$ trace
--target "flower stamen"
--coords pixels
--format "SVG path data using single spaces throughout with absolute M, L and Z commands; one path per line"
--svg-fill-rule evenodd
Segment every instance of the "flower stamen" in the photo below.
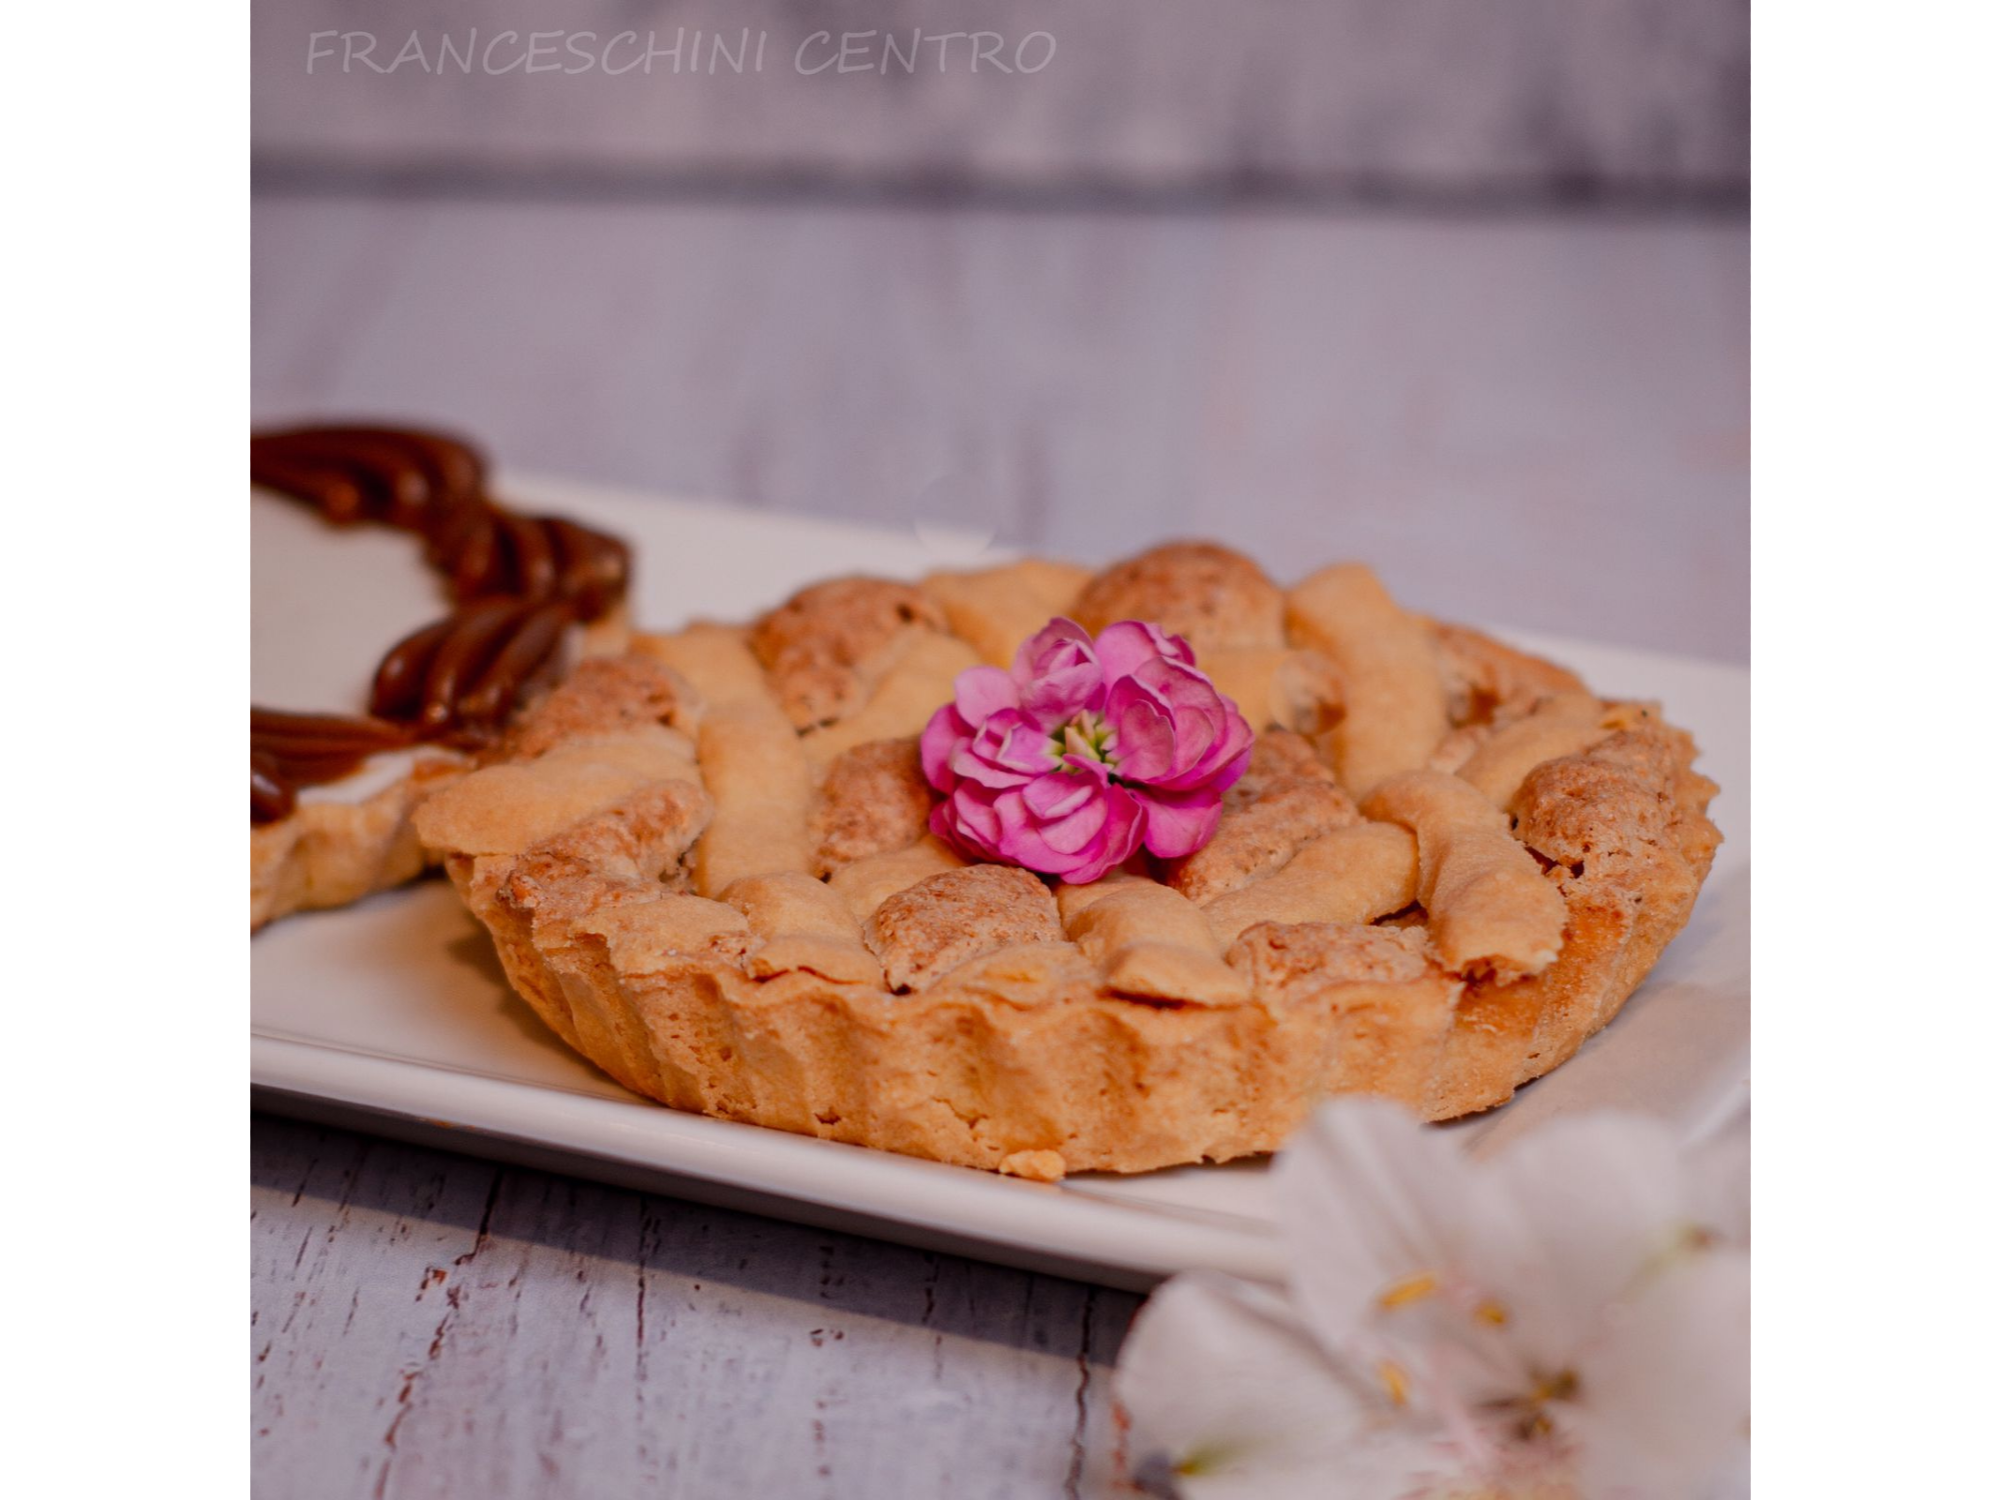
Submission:
M 1394 1361 L 1382 1360 L 1377 1367 L 1377 1377 L 1392 1403 L 1399 1408 L 1408 1404 L 1410 1385 L 1408 1374 Z
M 1573 1370 L 1564 1369 L 1552 1375 L 1539 1378 L 1528 1399 L 1538 1405 L 1548 1401 L 1566 1401 L 1574 1399 L 1578 1388 L 1578 1378 Z
M 1427 1271 L 1414 1274 L 1392 1284 L 1378 1296 L 1378 1305 L 1385 1310 L 1391 1310 L 1423 1300 L 1436 1292 L 1439 1284 L 1435 1274 Z
M 1062 761 L 1070 756 L 1077 756 L 1115 767 L 1116 733 L 1102 714 L 1083 712 L 1064 724 L 1050 736 L 1049 753 L 1052 759 Z

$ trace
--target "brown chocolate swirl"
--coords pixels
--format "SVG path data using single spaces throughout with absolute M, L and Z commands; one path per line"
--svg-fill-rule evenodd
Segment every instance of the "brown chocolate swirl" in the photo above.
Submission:
M 386 523 L 422 537 L 427 562 L 445 578 L 458 609 L 393 646 L 378 668 L 370 695 L 372 720 L 252 709 L 252 822 L 272 822 L 292 812 L 299 787 L 334 781 L 356 770 L 369 755 L 426 739 L 475 745 L 498 731 L 523 695 L 557 668 L 566 625 L 600 618 L 624 597 L 629 583 L 629 551 L 621 540 L 561 517 L 517 515 L 489 496 L 484 460 L 472 446 L 440 433 L 352 424 L 302 427 L 251 436 L 251 482 L 309 504 L 334 524 Z
M 375 720 L 332 715 L 290 713 L 252 707 L 251 714 L 251 823 L 274 822 L 293 811 L 299 788 L 334 781 L 354 772 L 371 755 L 413 744 L 415 736 L 404 727 Z
M 556 665 L 572 606 L 561 599 L 542 602 L 503 599 L 472 605 L 410 635 L 390 650 L 378 668 L 371 691 L 370 712 L 379 718 L 409 725 L 421 736 L 434 737 L 464 730 L 477 734 L 497 729 L 524 691 Z
M 496 502 L 487 491 L 484 462 L 471 446 L 442 434 L 370 426 L 308 426 L 251 437 L 251 482 L 310 504 L 337 525 L 372 520 L 414 532 L 424 538 L 427 561 L 447 579 L 455 601 L 462 604 L 496 597 L 569 600 L 582 620 L 597 619 L 624 596 L 629 578 L 629 551 L 619 539 L 560 517 L 519 515 Z

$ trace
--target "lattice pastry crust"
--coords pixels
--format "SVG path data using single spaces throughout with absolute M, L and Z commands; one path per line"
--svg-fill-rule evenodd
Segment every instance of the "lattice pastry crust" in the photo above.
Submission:
M 1214 544 L 1178 542 L 1096 574 L 1041 560 L 909 584 L 852 579 L 817 585 L 745 629 L 709 624 L 638 640 L 630 657 L 587 665 L 523 722 L 513 757 L 460 779 L 417 809 L 417 828 L 493 939 L 513 985 L 566 1041 L 626 1086 L 677 1108 L 1044 1180 L 1078 1169 L 1130 1171 L 1272 1151 L 1318 1096 L 1343 1089 L 1387 1094 L 1438 1120 L 1498 1105 L 1609 1021 L 1687 919 L 1718 842 L 1692 741 L 1646 704 L 1600 700 L 1564 668 L 1400 609 L 1366 568 L 1343 563 L 1282 591 L 1249 560 Z M 931 836 L 913 738 L 967 665 L 996 662 L 1056 613 L 1090 626 L 1143 617 L 1184 636 L 1260 734 L 1211 844 L 1173 864 L 1136 862 L 1087 887 L 1056 885 L 1013 867 L 967 863 Z

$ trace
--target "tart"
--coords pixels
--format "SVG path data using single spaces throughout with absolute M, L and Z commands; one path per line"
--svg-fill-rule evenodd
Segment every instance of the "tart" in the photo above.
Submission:
M 349 425 L 306 427 L 255 435 L 251 439 L 252 484 L 307 506 L 336 527 L 371 521 L 416 535 L 452 602 L 449 612 L 393 645 L 375 671 L 366 716 L 251 709 L 251 929 L 297 910 L 342 905 L 415 877 L 427 864 L 410 816 L 426 796 L 484 758 L 522 704 L 557 680 L 576 651 L 623 649 L 628 557 L 624 543 L 564 518 L 519 515 L 491 497 L 482 455 L 464 442 L 439 434 L 398 428 Z
M 1323 1094 L 1371 1091 L 1440 1121 L 1499 1105 L 1609 1022 L 1687 919 L 1719 841 L 1692 741 L 1652 704 L 1601 698 L 1563 667 L 1401 608 L 1366 567 L 1341 563 L 1283 590 L 1241 554 L 1211 543 L 1170 543 L 1098 573 L 1040 560 L 907 582 L 847 578 L 813 586 L 745 627 L 700 623 L 583 667 L 522 716 L 501 755 L 425 800 L 414 826 L 492 938 L 511 983 L 561 1038 L 630 1089 L 683 1110 L 1048 1181 L 1077 1170 L 1134 1171 L 1273 1151 Z M 1134 619 L 1181 637 L 1256 734 L 1206 845 L 1170 861 L 1142 854 L 1084 885 L 974 859 L 937 836 L 917 737 L 968 667 L 1001 664 L 1054 616 L 1091 630 Z

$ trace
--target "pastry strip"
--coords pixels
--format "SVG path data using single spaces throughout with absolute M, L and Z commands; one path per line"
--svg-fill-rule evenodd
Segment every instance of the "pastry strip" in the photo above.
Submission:
M 936 709 L 953 698 L 956 676 L 980 663 L 971 645 L 954 637 L 925 632 L 917 636 L 897 663 L 882 678 L 865 706 L 839 722 L 807 731 L 799 740 L 814 770 L 823 769 L 844 751 L 868 742 L 920 734 Z
M 1047 888 L 1031 872 L 1012 866 L 979 864 L 931 876 L 883 901 L 863 926 L 863 941 L 882 962 L 886 982 L 898 993 L 925 989 L 960 966 L 1019 945 L 1061 944 L 1063 935 L 1057 907 Z
M 1201 657 L 1198 664 L 1224 696 L 1232 699 L 1254 730 L 1261 732 L 1272 726 L 1314 736 L 1325 731 L 1336 719 L 1343 696 L 1339 676 L 1331 661 L 1318 651 L 1276 647 L 1233 647 L 1216 650 Z
M 710 706 L 770 699 L 762 669 L 747 645 L 747 632 L 739 627 L 699 622 L 671 635 L 638 635 L 632 647 L 680 673 Z
M 1499 809 L 1508 810 L 1528 773 L 1545 761 L 1583 752 L 1612 732 L 1605 724 L 1605 705 L 1588 693 L 1565 693 L 1546 699 L 1525 717 L 1492 732 L 1455 772 Z
M 813 877 L 795 871 L 747 877 L 733 882 L 723 894 L 728 904 L 743 912 L 760 944 L 749 956 L 748 967 L 753 977 L 764 978 L 803 969 L 836 982 L 881 986 L 883 979 L 881 965 L 861 942 L 859 924 L 841 897 Z
M 762 669 L 740 628 L 698 623 L 674 635 L 642 637 L 635 647 L 681 673 L 707 704 L 698 735 L 699 758 L 715 807 L 714 819 L 692 855 L 693 882 L 698 895 L 714 896 L 743 876 L 774 872 L 811 870 L 807 825 L 811 799 L 810 775 L 797 736 L 771 692 Z
M 1057 900 L 1069 938 L 1100 968 L 1106 986 L 1121 994 L 1213 1005 L 1245 1003 L 1251 994 L 1245 980 L 1222 960 L 1220 946 L 1202 910 L 1175 890 L 1143 877 L 1115 873 L 1088 885 L 1058 887 Z
M 940 572 L 925 578 L 919 586 L 941 606 L 952 632 L 970 643 L 985 663 L 1010 668 L 1020 645 L 1055 618 L 1068 616 L 1091 575 L 1087 569 L 1064 563 L 1030 558 L 1010 565 L 972 572 Z
M 1404 908 L 1415 899 L 1417 887 L 1417 845 L 1409 831 L 1390 823 L 1362 823 L 1332 831 L 1307 844 L 1276 874 L 1215 898 L 1202 908 L 1218 943 L 1226 949 L 1247 929 L 1261 922 L 1292 923 L 1311 922 L 1366 923 Z
M 964 867 L 967 862 L 934 836 L 928 835 L 906 849 L 864 856 L 834 871 L 827 882 L 830 889 L 840 896 L 858 922 L 865 922 L 887 898 L 929 876 Z
M 565 746 L 531 762 L 494 764 L 465 777 L 423 802 L 414 819 L 418 834 L 428 847 L 466 854 L 518 854 L 647 785 L 668 779 L 701 783 L 684 736 L 664 727 L 650 726 Z
M 1420 769 L 1394 777 L 1368 798 L 1363 810 L 1368 816 L 1400 823 L 1415 833 L 1419 854 L 1419 899 L 1428 913 L 1432 940 L 1445 966 L 1456 973 L 1490 972 L 1502 981 L 1540 972 L 1554 961 L 1561 946 L 1567 911 L 1559 889 L 1544 877 L 1532 854 L 1512 836 L 1509 819 L 1463 779 L 1439 772 Z
M 691 870 L 696 894 L 713 897 L 743 876 L 783 871 L 810 871 L 811 855 L 807 831 L 812 786 L 797 734 L 766 692 L 761 700 L 744 698 L 712 708 L 702 719 L 698 739 L 700 763 L 716 810 L 709 827 L 694 851 Z
M 1294 588 L 1287 597 L 1287 624 L 1293 639 L 1328 656 L 1341 675 L 1346 713 L 1329 735 L 1336 767 L 1349 790 L 1361 797 L 1387 776 L 1421 765 L 1449 727 L 1444 686 L 1430 634 L 1421 619 L 1400 609 L 1367 566 L 1343 563 L 1320 571 Z
M 1304 846 L 1330 831 L 1362 821 L 1357 808 L 1331 775 L 1313 761 L 1307 771 L 1266 770 L 1279 756 L 1268 753 L 1286 744 L 1306 745 L 1301 738 L 1268 732 L 1260 738 L 1249 772 L 1226 796 L 1216 832 L 1204 848 L 1170 864 L 1167 883 L 1199 905 L 1279 870 Z

